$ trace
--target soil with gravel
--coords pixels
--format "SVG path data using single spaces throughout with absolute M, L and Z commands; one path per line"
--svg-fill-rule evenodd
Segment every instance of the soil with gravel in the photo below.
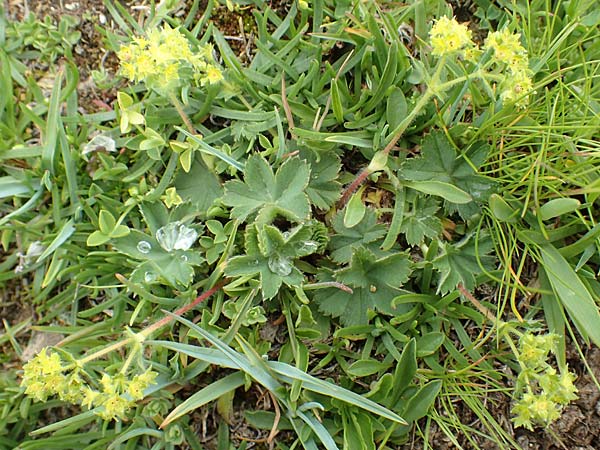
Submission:
M 117 69 L 117 59 L 114 52 L 107 51 L 101 29 L 118 30 L 102 0 L 7 0 L 7 9 L 10 20 L 21 20 L 31 12 L 41 19 L 48 15 L 56 20 L 65 15 L 75 16 L 79 21 L 78 29 L 81 33 L 81 39 L 74 49 L 74 59 L 80 71 L 80 82 L 78 88 L 82 112 L 90 113 L 111 108 L 116 98 L 116 88 L 105 90 L 98 89 L 91 78 L 92 70 L 104 69 L 109 77 L 114 77 Z M 524 450 L 600 450 L 600 390 L 573 346 L 568 349 L 569 366 L 578 376 L 576 383 L 580 397 L 565 409 L 561 418 L 551 425 L 550 429 L 531 432 L 521 428 L 513 429 L 510 419 L 511 402 L 506 396 L 500 395 L 487 399 L 490 412 Z M 249 19 L 253 18 L 250 11 L 241 10 L 240 16 L 230 12 L 223 6 L 219 6 L 218 14 L 214 14 L 212 20 L 224 35 L 242 62 L 251 59 L 254 49 L 252 44 L 254 37 Z M 269 448 L 262 443 L 268 433 L 252 429 L 244 422 L 242 411 L 246 408 L 272 410 L 271 398 L 256 387 L 238 405 L 230 420 L 231 435 L 238 443 L 244 440 L 256 443 L 255 448 Z M 482 448 L 488 450 L 505 450 L 485 439 L 487 432 L 467 406 L 461 408 L 462 400 L 457 398 L 452 400 L 462 422 L 482 432 L 468 437 L 460 435 L 454 436 L 463 449 L 472 448 L 473 439 Z M 216 435 L 218 421 L 215 410 L 205 408 L 192 414 L 191 420 L 197 425 L 198 435 L 210 449 Z M 431 448 L 442 450 L 457 448 L 432 421 L 430 432 L 430 440 L 427 445 L 415 439 L 402 446 L 402 450 Z M 24 320 L 27 313 L 13 305 L 2 302 L 0 315 L 12 326 Z M 583 347 L 586 360 L 596 379 L 600 379 L 600 349 Z M 473 8 L 473 2 L 454 0 L 454 7 L 463 22 L 468 20 Z M 147 0 L 121 2 L 135 17 L 141 16 L 149 5 Z M 270 1 L 272 9 L 284 14 L 289 7 L 289 0 Z M 181 17 L 187 15 L 189 4 L 185 4 L 177 13 Z M 197 18 L 203 13 L 201 5 Z M 13 295 L 19 290 L 15 286 Z

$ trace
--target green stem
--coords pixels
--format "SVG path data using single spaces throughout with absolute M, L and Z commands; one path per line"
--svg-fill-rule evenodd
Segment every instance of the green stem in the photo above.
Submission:
M 465 75 L 443 83 L 439 82 L 442 70 L 446 61 L 446 57 L 442 56 L 438 62 L 436 69 L 428 85 L 427 89 L 415 106 L 399 125 L 390 133 L 392 136 L 390 140 L 383 150 L 376 153 L 368 166 L 360 171 L 354 180 L 346 189 L 343 193 L 338 204 L 339 208 L 343 208 L 351 196 L 371 174 L 384 170 L 387 165 L 387 158 L 389 153 L 393 148 L 416 118 L 428 104 L 432 98 L 448 90 L 454 86 L 465 82 L 470 79 L 477 78 L 482 79 L 489 78 L 493 80 L 501 80 L 502 76 L 486 73 L 481 69 L 471 74 Z
M 189 117 L 185 112 L 182 104 L 174 93 L 170 91 L 169 96 L 169 100 L 172 102 L 183 121 L 186 127 L 191 134 L 197 134 L 195 129 Z

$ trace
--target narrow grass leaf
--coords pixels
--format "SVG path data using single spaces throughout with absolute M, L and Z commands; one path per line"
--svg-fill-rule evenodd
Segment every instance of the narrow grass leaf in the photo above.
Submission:
M 569 263 L 554 246 L 547 244 L 540 247 L 544 269 L 553 288 L 557 297 L 564 306 L 577 327 L 581 333 L 588 336 L 595 344 L 600 346 L 600 313 L 597 305 L 589 292 Z
M 202 347 L 186 344 L 168 341 L 154 340 L 149 340 L 145 342 L 150 345 L 154 345 L 172 350 L 192 357 L 196 359 L 210 363 L 221 367 L 233 369 L 241 369 L 238 365 L 225 355 L 220 350 Z
M 172 410 L 160 425 L 160 428 L 165 428 L 168 424 L 214 400 L 234 390 L 243 385 L 245 381 L 245 375 L 241 372 L 236 372 L 225 377 L 205 387 L 188 398 L 182 403 Z
M 566 352 L 565 329 L 565 316 L 564 309 L 561 303 L 556 301 L 556 299 L 552 292 L 552 288 L 545 271 L 541 270 L 539 274 L 539 278 L 540 288 L 544 291 L 541 295 L 541 302 L 548 327 L 548 331 L 557 335 L 558 339 L 556 357 L 560 368 L 566 367 Z
M 436 380 L 428 383 L 419 389 L 415 395 L 409 399 L 404 408 L 405 410 L 405 417 L 411 422 L 419 419 L 425 416 L 437 397 L 442 386 L 442 380 Z
M 176 129 L 184 134 L 198 144 L 199 144 L 200 148 L 199 150 L 217 157 L 230 165 L 240 171 L 244 171 L 244 165 L 221 151 L 209 145 L 201 139 L 182 128 L 175 126 Z
M 416 374 L 418 366 L 416 356 L 416 342 L 413 337 L 405 346 L 402 352 L 401 358 L 398 362 L 394 371 L 392 392 L 390 404 L 395 405 L 398 401 L 403 391 L 408 388 L 413 379 Z
M 381 246 L 381 249 L 386 251 L 391 249 L 394 244 L 395 244 L 401 229 L 404 217 L 405 202 L 406 196 L 405 189 L 399 188 L 395 193 L 395 205 L 392 220 L 389 226 L 387 234 Z
M 275 372 L 281 376 L 283 380 L 301 380 L 305 389 L 337 399 L 371 412 L 385 418 L 401 424 L 406 424 L 405 420 L 393 412 L 382 406 L 358 394 L 323 380 L 318 379 L 287 364 L 273 361 L 267 363 Z
M 496 194 L 491 194 L 489 201 L 489 207 L 491 211 L 493 216 L 498 220 L 504 222 L 510 223 L 514 223 L 518 221 L 518 210 L 510 206 L 500 195 Z
M 44 141 L 42 155 L 42 168 L 45 170 L 49 170 L 53 175 L 54 171 L 54 160 L 57 148 L 59 128 L 62 128 L 62 124 L 60 118 L 60 107 L 61 87 L 63 75 L 63 71 L 59 71 L 54 82 L 54 86 L 51 94 L 45 130 L 44 137 Z
M 342 123 L 344 119 L 344 109 L 342 104 L 340 90 L 338 84 L 338 80 L 333 79 L 331 84 L 331 88 L 332 108 L 334 115 L 338 123 Z
M 303 412 L 298 411 L 297 414 L 313 431 L 327 450 L 338 450 L 337 446 L 331 435 L 323 425 L 322 423 L 317 420 L 313 415 L 304 414 Z
M 558 250 L 564 258 L 570 258 L 575 256 L 585 251 L 589 246 L 594 245 L 596 241 L 600 235 L 600 224 L 597 224 L 584 235 L 577 241 L 572 244 L 563 247 Z
M 9 175 L 9 176 L 0 177 L 0 199 L 10 197 L 25 195 L 30 195 L 34 190 L 31 182 L 27 182 L 19 180 Z
M 141 428 L 135 428 L 128 431 L 118 436 L 107 448 L 107 450 L 111 450 L 113 449 L 122 443 L 130 440 L 137 437 L 142 436 L 150 436 L 159 439 L 163 439 L 164 432 L 154 429 L 146 427 Z
M 83 426 L 88 423 L 97 418 L 96 412 L 96 408 L 90 410 L 76 415 L 41 428 L 35 430 L 30 433 L 33 436 L 53 432 L 71 426 L 76 425 Z
M 208 341 L 226 356 L 237 366 L 243 371 L 253 378 L 259 383 L 274 393 L 281 387 L 281 384 L 269 373 L 262 367 L 257 364 L 250 361 L 247 356 L 238 353 L 218 338 L 198 326 L 192 322 L 181 317 L 168 313 L 166 313 L 182 323 Z
M 36 262 L 41 262 L 49 256 L 58 248 L 71 237 L 75 230 L 75 227 L 72 219 L 64 224 L 61 228 L 58 234 L 54 239 L 51 244 L 47 247 L 39 257 Z

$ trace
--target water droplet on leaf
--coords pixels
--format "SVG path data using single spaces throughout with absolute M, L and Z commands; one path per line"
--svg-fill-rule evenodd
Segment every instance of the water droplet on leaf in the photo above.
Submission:
M 144 281 L 148 283 L 155 281 L 157 277 L 156 278 L 156 274 L 153 273 L 148 271 L 144 273 Z
M 156 233 L 156 239 L 164 250 L 168 252 L 175 250 L 188 250 L 195 242 L 198 236 L 197 231 L 177 221 L 168 224 L 158 229 Z
M 301 253 L 308 254 L 314 253 L 318 248 L 318 243 L 314 241 L 310 240 L 308 240 L 302 242 L 300 247 L 299 250 Z
M 95 152 L 100 151 L 108 152 L 109 153 L 116 152 L 116 144 L 114 139 L 109 136 L 102 135 L 98 135 L 93 138 L 84 146 L 82 150 L 82 154 L 86 154 Z
M 151 244 L 147 241 L 140 241 L 137 245 L 137 250 L 142 253 L 144 254 L 148 254 L 152 248 Z
M 292 262 L 289 258 L 278 255 L 274 255 L 269 258 L 268 262 L 268 266 L 271 271 L 276 274 L 280 276 L 287 276 L 292 272 L 293 266 Z

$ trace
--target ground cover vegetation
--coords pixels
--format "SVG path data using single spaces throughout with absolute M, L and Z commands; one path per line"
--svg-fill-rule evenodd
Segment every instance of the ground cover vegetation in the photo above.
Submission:
M 397 2 L 306 0 L 285 3 L 164 0 L 137 7 L 106 0 L 103 5 L 111 20 L 96 24 L 110 65 L 94 67 L 87 81 L 105 100 L 85 98 L 76 52 L 81 36 L 77 18 L 8 20 L 6 8 L 0 16 L 0 287 L 2 294 L 0 449 L 45 449 L 304 448 L 308 449 L 465 448 L 522 448 L 517 433 L 541 430 L 550 447 L 571 442 L 552 426 L 578 397 L 577 375 L 590 379 L 591 397 L 599 399 L 598 369 L 586 356 L 600 342 L 598 218 L 600 101 L 600 15 L 593 1 L 476 1 L 470 5 L 468 22 L 442 0 Z M 233 37 L 218 26 L 224 16 L 237 18 L 241 32 Z

